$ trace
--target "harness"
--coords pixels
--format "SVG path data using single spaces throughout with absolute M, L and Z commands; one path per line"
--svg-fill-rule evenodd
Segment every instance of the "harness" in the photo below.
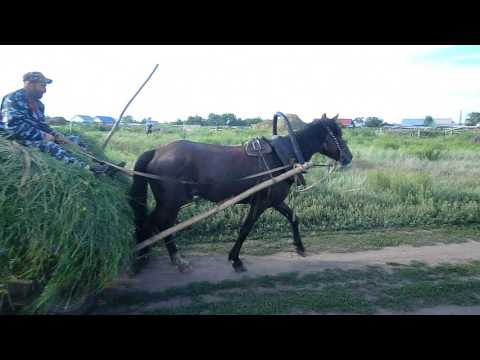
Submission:
M 327 130 L 328 134 L 333 140 L 335 144 L 340 155 L 340 162 L 343 162 L 343 160 L 347 160 L 347 156 L 346 156 L 344 148 L 340 145 L 340 143 L 337 138 L 333 133 L 329 126 L 322 124 Z

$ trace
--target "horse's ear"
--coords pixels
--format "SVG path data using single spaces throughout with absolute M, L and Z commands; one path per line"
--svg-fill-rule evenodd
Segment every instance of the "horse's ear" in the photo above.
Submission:
M 338 114 L 331 120 L 337 121 L 339 114 Z
M 327 119 L 326 114 L 325 112 L 322 116 L 322 120 L 323 120 Z

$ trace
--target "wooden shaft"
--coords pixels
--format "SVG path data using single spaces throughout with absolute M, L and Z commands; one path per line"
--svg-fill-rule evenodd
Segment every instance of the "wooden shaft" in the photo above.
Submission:
M 314 164 L 310 162 L 307 162 L 302 165 L 297 165 L 291 170 L 273 178 L 263 182 L 216 206 L 206 212 L 195 216 L 181 223 L 169 228 L 146 240 L 138 244 L 134 249 L 135 252 L 140 250 L 164 238 L 190 226 L 197 222 L 202 220 L 239 202 L 257 192 L 273 185 L 295 175 L 304 171 Z
M 102 150 L 106 150 L 105 149 L 109 141 L 117 127 L 123 116 L 123 115 L 128 107 L 134 99 L 143 88 L 145 85 L 150 79 L 158 67 L 157 63 L 156 66 L 148 77 L 139 89 L 126 105 L 119 117 L 114 124 L 111 129 L 103 145 L 102 146 Z

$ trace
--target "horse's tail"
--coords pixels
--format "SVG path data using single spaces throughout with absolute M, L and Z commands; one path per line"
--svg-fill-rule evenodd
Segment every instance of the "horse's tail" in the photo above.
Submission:
M 133 177 L 133 183 L 129 193 L 130 199 L 130 204 L 134 213 L 137 243 L 143 241 L 143 231 L 144 225 L 147 215 L 147 187 L 148 185 L 147 178 L 141 176 L 135 175 Z M 136 171 L 145 172 L 147 166 L 154 156 L 155 150 L 151 150 L 143 153 L 137 160 L 134 169 Z

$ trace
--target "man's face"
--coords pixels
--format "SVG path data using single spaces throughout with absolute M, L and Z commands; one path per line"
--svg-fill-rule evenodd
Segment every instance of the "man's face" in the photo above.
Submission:
M 46 83 L 38 82 L 34 82 L 26 81 L 25 84 L 25 89 L 28 95 L 29 96 L 35 99 L 41 99 L 43 95 L 46 91 Z

